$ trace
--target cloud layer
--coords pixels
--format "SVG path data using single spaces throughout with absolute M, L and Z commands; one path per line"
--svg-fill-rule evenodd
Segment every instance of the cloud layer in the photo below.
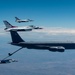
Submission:
M 45 34 L 55 35 L 60 34 L 70 34 L 75 35 L 75 29 L 66 28 L 58 27 L 43 27 L 43 29 L 42 29 L 37 30 L 39 29 L 35 30 L 31 31 L 33 32 L 37 32 Z M 3 29 L 2 27 L 0 30 L 0 35 L 3 35 L 7 33 L 3 30 Z
M 75 29 L 66 28 L 58 27 L 49 27 L 47 28 L 47 27 L 41 30 L 34 30 L 33 33 L 34 31 L 37 32 L 44 33 L 53 35 L 60 34 L 70 34 L 75 35 Z

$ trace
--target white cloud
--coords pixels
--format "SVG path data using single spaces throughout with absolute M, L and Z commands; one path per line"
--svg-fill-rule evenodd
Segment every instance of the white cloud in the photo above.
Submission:
M 70 34 L 75 35 L 75 29 L 66 28 L 56 27 L 49 27 L 47 28 L 46 26 L 46 28 L 39 30 L 33 30 L 33 32 L 37 32 L 44 33 L 52 35 L 63 34 Z
M 40 35 L 40 37 L 43 36 L 58 35 L 75 35 L 75 29 L 71 28 L 73 29 L 69 28 L 66 28 L 58 27 L 43 27 L 43 29 L 39 29 L 35 30 L 35 29 L 29 32 L 23 32 L 23 34 L 27 36 L 24 37 L 30 36 L 34 36 L 33 35 L 37 36 Z M 3 28 L 1 28 L 0 31 L 0 35 L 3 36 L 8 34 L 8 32 L 5 32 Z
M 6 33 L 3 28 L 0 28 L 0 34 L 1 36 L 6 34 Z

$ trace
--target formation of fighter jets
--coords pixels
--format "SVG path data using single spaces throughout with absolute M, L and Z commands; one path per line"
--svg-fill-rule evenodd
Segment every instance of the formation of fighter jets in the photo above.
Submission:
M 4 30 L 10 32 L 16 31 L 14 32 L 21 31 L 32 31 L 34 29 L 44 29 L 33 25 L 32 25 L 20 27 L 12 25 L 7 21 L 5 20 L 3 21 L 6 27 Z M 0 59 L 0 64 L 4 64 L 13 62 L 17 62 L 17 60 L 10 59 L 6 59 L 11 56 L 15 53 L 22 49 L 21 47 L 20 49 L 19 49 L 12 53 L 8 53 L 8 56 L 1 60 Z M 20 18 L 15 17 L 17 23 L 28 22 L 34 21 L 29 19 L 24 20 L 18 19 Z M 17 38 L 16 41 L 18 40 L 18 37 L 15 38 Z M 14 36 L 13 36 L 14 38 L 16 37 Z M 11 35 L 12 35 L 12 34 L 11 33 Z
M 34 29 L 44 29 L 33 25 L 32 25 L 20 27 L 11 25 L 8 21 L 5 20 L 3 21 L 6 27 L 4 30 L 8 31 L 12 30 L 13 31 L 32 31 Z M 21 22 L 23 22 L 22 19 Z M 17 17 L 16 16 L 16 18 L 17 18 Z M 26 21 L 25 20 L 25 22 L 26 22 Z
M 9 23 L 7 21 L 3 21 L 6 26 L 5 30 L 8 30 L 10 32 L 11 36 L 12 42 L 10 42 L 11 45 L 20 46 L 20 48 L 12 53 L 8 53 L 8 56 L 6 57 L 2 60 L 0 60 L 0 64 L 5 63 L 17 62 L 15 61 L 17 60 L 7 59 L 7 58 L 11 56 L 20 50 L 24 48 L 32 49 L 36 49 L 39 50 L 37 49 L 44 50 L 48 50 L 54 52 L 64 52 L 66 48 L 67 49 L 75 49 L 75 43 L 73 42 L 28 42 L 24 41 L 18 33 L 17 31 L 21 31 L 25 30 L 23 31 L 30 31 L 34 29 L 43 29 L 39 27 L 38 27 L 31 25 L 33 26 L 28 26 L 29 28 L 24 29 L 24 28 L 21 30 L 21 27 L 20 29 L 15 26 L 13 26 Z

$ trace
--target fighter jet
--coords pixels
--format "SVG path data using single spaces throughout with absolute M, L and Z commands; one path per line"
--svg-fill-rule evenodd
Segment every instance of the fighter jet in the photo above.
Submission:
M 33 29 L 44 29 L 42 28 L 37 26 L 31 25 L 28 27 L 31 27 Z
M 19 62 L 17 60 L 11 59 L 3 59 L 5 60 L 0 60 L 0 64 L 5 64 L 13 62 Z
M 22 20 L 17 17 L 15 17 L 16 20 L 14 21 L 19 23 L 24 22 L 30 22 L 34 20 L 28 19 Z
M 33 49 L 37 49 L 40 50 L 38 49 L 43 50 L 48 50 L 54 52 L 64 52 L 66 48 L 67 49 L 75 49 L 75 43 L 73 42 L 65 42 L 67 41 L 63 42 L 59 41 L 61 42 L 28 42 L 24 41 L 16 31 L 10 31 L 11 36 L 12 40 L 11 44 L 10 42 L 11 45 L 20 46 L 21 48 L 19 50 L 23 48 Z M 11 53 L 10 55 L 12 55 Z
M 5 20 L 3 21 L 6 27 L 4 30 L 8 31 L 12 30 L 13 31 L 32 31 L 32 28 L 28 27 L 29 26 L 20 27 L 11 25 L 8 21 Z

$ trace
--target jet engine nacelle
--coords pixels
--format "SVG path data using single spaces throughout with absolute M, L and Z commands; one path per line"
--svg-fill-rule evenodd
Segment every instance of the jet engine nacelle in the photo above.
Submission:
M 49 51 L 56 52 L 64 52 L 65 50 L 65 48 L 61 46 L 51 46 L 53 47 L 49 47 Z

